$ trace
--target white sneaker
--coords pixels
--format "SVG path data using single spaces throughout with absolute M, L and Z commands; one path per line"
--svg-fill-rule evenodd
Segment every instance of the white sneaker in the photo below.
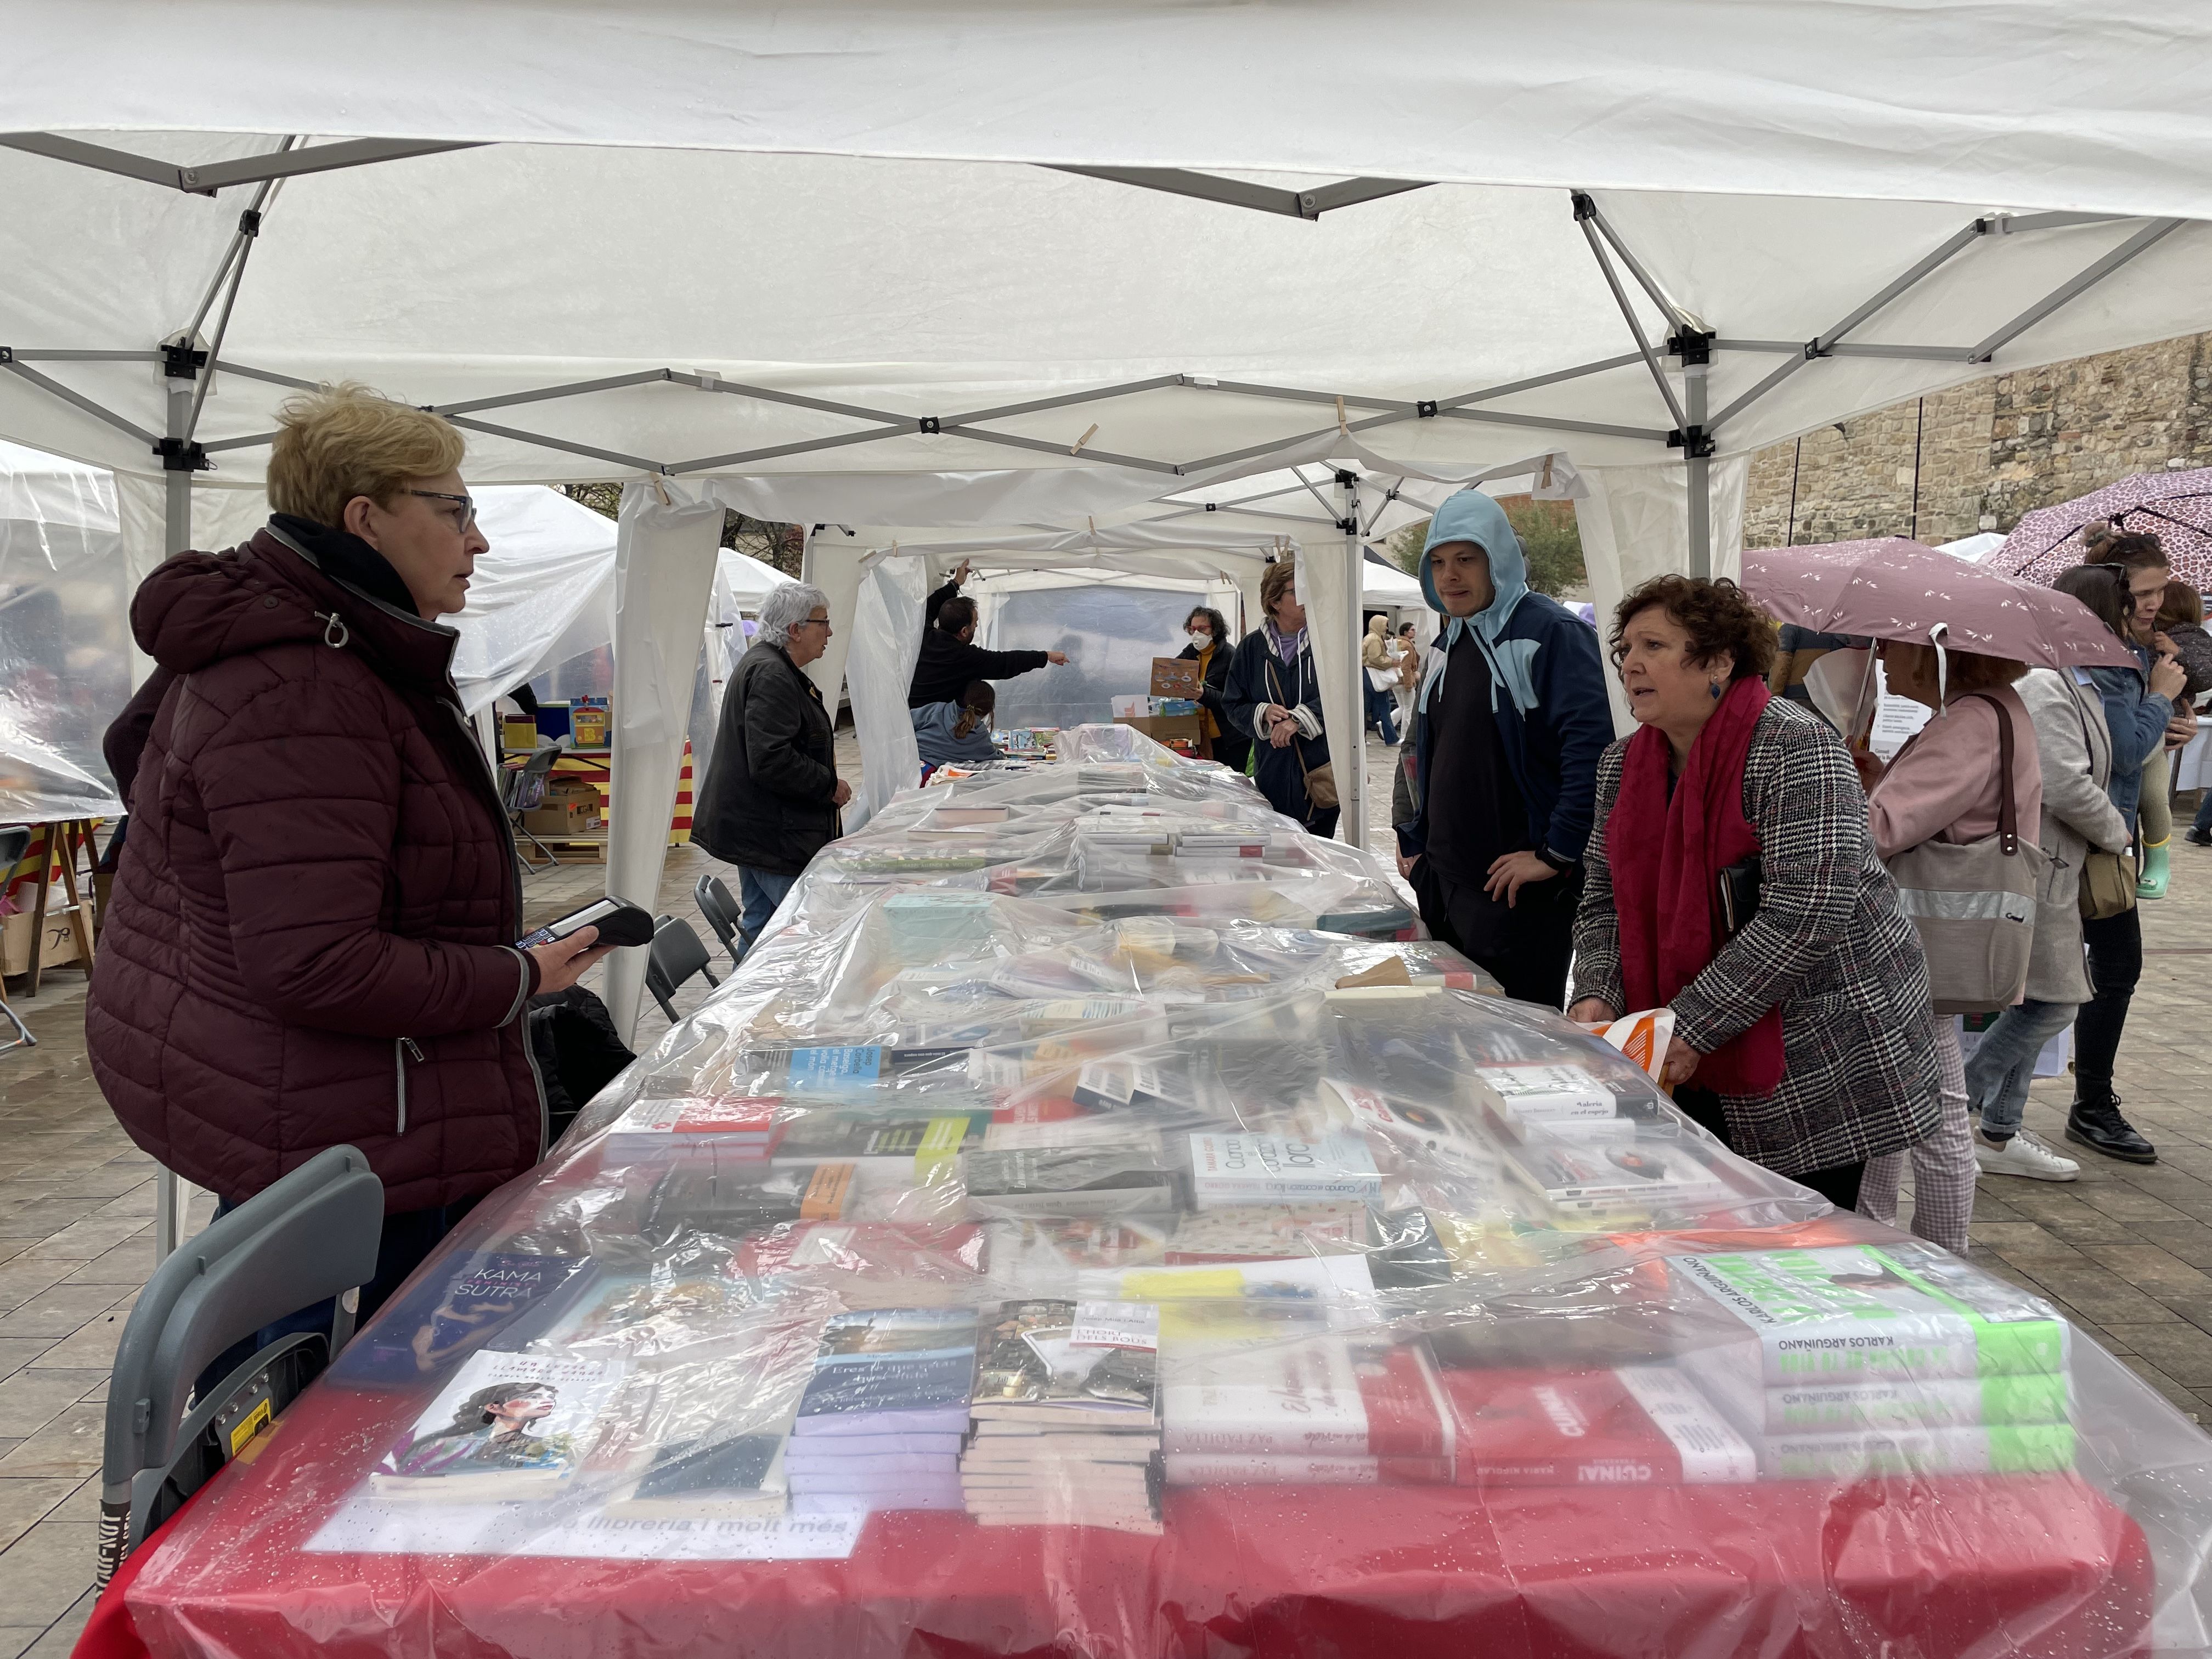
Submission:
M 1974 1134 L 1974 1153 L 1978 1170 L 1983 1173 L 2020 1176 L 2037 1180 L 2064 1182 L 2076 1180 L 2081 1167 L 2075 1161 L 2057 1154 L 2024 1131 L 2002 1142 L 1988 1141 L 1978 1128 Z

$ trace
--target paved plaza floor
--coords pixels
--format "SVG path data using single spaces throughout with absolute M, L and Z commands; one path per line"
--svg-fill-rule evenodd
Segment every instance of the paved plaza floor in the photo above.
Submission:
M 94 1084 L 84 1054 L 82 974 L 58 969 L 34 1000 L 18 1003 L 40 1044 L 0 1054 L 0 1659 L 61 1659 L 90 1610 L 106 1381 L 123 1322 L 153 1264 L 154 1166 L 124 1137 Z M 2122 1165 L 2078 1148 L 2083 1177 L 2065 1186 L 1985 1176 L 1976 1200 L 1974 1254 L 1987 1268 L 2051 1298 L 2186 1413 L 2212 1422 L 2212 853 L 2176 841 L 2172 896 L 2144 908 L 2146 963 L 2117 1072 L 2126 1113 L 2160 1149 L 2157 1166 Z M 577 864 L 530 878 L 526 891 L 530 925 L 574 908 L 602 890 L 601 866 Z M 672 852 L 657 908 L 690 919 L 712 941 L 690 892 L 701 872 L 734 873 L 693 848 Z M 2059 1147 L 2069 1079 L 2037 1084 L 2027 1124 Z M 1370 738 L 1374 824 L 1386 821 L 1390 753 Z M 840 772 L 857 780 L 858 756 L 849 730 L 840 732 Z M 639 1047 L 658 1038 L 667 1023 L 648 1000 Z M 684 1012 L 711 994 L 696 980 L 678 995 Z

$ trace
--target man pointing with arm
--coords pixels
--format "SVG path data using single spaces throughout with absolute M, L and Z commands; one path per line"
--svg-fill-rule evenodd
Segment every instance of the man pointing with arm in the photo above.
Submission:
M 909 692 L 909 709 L 959 699 L 972 681 L 1007 679 L 1050 665 L 1065 665 L 1069 659 L 1064 653 L 1031 650 L 990 651 L 973 644 L 977 612 L 973 601 L 960 596 L 959 590 L 969 573 L 970 565 L 963 561 L 949 582 L 930 595 L 926 605 L 923 638 Z

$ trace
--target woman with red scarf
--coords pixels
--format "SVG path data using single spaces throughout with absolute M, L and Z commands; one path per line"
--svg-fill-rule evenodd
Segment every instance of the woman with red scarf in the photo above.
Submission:
M 1769 694 L 1764 680 L 1774 653 L 1774 629 L 1734 583 L 1668 575 L 1644 583 L 1620 604 L 1611 638 L 1613 659 L 1638 731 L 1607 748 L 1597 770 L 1596 830 L 1585 854 L 1586 884 L 1577 921 L 1574 1018 L 1587 1022 L 1667 1006 L 1676 1018 L 1663 1074 L 1678 1107 L 1741 1155 L 1812 1188 L 1841 1209 L 1855 1208 L 1866 1160 L 1924 1140 L 1938 1124 L 1936 1036 L 1922 946 L 1872 846 L 1865 798 L 1843 744 L 1813 713 Z

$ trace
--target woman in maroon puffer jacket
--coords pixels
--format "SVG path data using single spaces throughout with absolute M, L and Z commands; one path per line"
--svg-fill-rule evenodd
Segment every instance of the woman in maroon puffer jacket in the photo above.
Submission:
M 433 619 L 462 610 L 481 537 L 459 471 L 464 441 L 446 421 L 349 386 L 289 403 L 269 465 L 270 526 L 228 553 L 179 555 L 149 574 L 132 603 L 133 633 L 158 667 L 111 732 L 110 752 L 137 757 L 134 777 L 119 780 L 132 811 L 87 1008 L 88 1049 L 99 1085 L 131 1139 L 169 1169 L 235 1206 L 327 1146 L 351 1144 L 365 1154 L 386 1188 L 386 1248 L 362 1316 L 413 1268 L 476 1199 L 533 1165 L 543 1152 L 544 1109 L 524 1015 L 531 994 L 569 986 L 599 956 L 590 931 L 525 952 L 520 884 L 507 813 L 449 676 L 457 634 Z

